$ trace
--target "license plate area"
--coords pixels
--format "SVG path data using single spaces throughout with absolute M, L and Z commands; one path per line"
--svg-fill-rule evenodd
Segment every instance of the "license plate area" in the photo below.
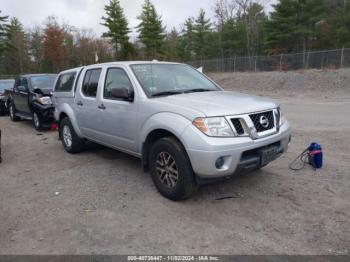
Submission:
M 277 146 L 271 146 L 266 148 L 260 149 L 259 148 L 258 153 L 260 157 L 260 165 L 263 166 L 267 165 L 268 164 L 277 158 L 279 154 L 279 151 Z

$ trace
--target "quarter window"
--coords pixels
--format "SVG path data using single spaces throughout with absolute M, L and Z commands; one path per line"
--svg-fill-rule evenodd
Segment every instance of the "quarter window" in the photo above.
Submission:
M 107 73 L 106 80 L 104 88 L 104 98 L 107 99 L 116 99 L 114 98 L 113 98 L 111 93 L 112 89 L 128 89 L 130 92 L 132 89 L 132 85 L 129 79 L 129 78 L 124 70 L 119 68 L 110 68 Z
M 85 75 L 83 83 L 82 92 L 85 96 L 90 97 L 96 97 L 97 93 L 98 84 L 101 73 L 101 69 L 94 69 L 90 70 L 87 70 Z
M 71 72 L 73 73 L 69 73 L 61 75 L 58 80 L 56 86 L 55 91 L 58 92 L 69 92 L 72 90 L 76 74 L 76 72 Z

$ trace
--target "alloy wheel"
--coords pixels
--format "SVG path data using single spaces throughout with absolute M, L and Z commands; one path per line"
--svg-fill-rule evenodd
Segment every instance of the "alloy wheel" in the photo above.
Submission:
M 178 181 L 179 177 L 178 168 L 176 162 L 172 156 L 168 153 L 166 152 L 162 152 L 158 154 L 156 162 L 156 171 L 160 182 L 170 188 L 174 188 L 176 185 Z
M 70 128 L 66 125 L 63 128 L 63 139 L 66 146 L 70 148 L 72 145 L 72 136 Z
M 10 116 L 13 120 L 14 117 L 14 113 L 12 103 L 9 108 L 10 114 Z
M 35 127 L 38 128 L 40 127 L 40 121 L 38 116 L 37 113 L 33 113 L 33 118 Z

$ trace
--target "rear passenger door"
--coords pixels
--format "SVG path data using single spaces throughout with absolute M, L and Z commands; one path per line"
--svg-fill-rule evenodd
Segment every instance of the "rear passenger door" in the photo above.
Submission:
M 97 95 L 100 78 L 102 70 L 101 68 L 93 68 L 91 69 L 87 69 L 83 75 L 83 81 L 81 87 L 77 92 L 74 106 L 77 118 L 77 121 L 81 131 L 84 136 L 93 140 L 100 140 L 99 134 L 97 130 L 98 126 L 97 124 L 98 112 L 98 106 Z

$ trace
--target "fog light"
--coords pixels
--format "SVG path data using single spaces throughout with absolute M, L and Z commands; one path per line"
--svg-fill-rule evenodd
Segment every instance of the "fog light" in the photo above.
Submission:
M 224 167 L 225 161 L 224 157 L 220 157 L 216 160 L 215 165 L 215 167 L 218 169 L 222 169 L 223 165 Z

